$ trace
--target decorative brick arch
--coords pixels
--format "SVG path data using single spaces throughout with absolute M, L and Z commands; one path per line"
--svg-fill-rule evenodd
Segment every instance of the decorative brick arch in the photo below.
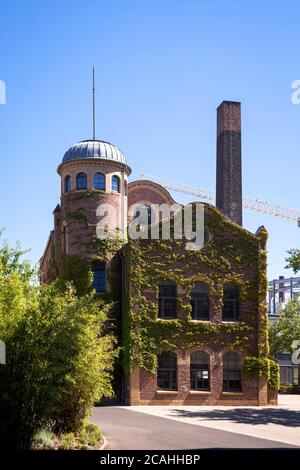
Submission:
M 128 205 L 137 204 L 149 203 L 156 204 L 161 204 L 166 203 L 171 205 L 176 203 L 168 191 L 160 185 L 151 181 L 147 180 L 138 180 L 128 184 Z

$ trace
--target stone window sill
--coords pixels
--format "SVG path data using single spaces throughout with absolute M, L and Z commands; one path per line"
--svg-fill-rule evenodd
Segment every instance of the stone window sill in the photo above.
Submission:
M 189 394 L 192 395 L 211 395 L 211 392 L 209 391 L 204 391 L 190 390 Z
M 204 322 L 209 323 L 212 321 L 209 319 L 192 319 L 193 322 Z
M 243 392 L 232 392 L 228 391 L 230 392 L 222 392 L 222 395 L 227 396 L 242 396 L 244 395 Z
M 158 320 L 165 321 L 167 322 L 173 320 L 177 319 L 179 317 L 173 316 L 175 317 L 157 317 Z
M 156 393 L 158 394 L 167 395 L 165 394 L 172 395 L 177 395 L 178 393 L 178 391 L 176 390 L 157 390 Z
M 239 323 L 242 321 L 240 320 L 222 320 L 222 323 Z

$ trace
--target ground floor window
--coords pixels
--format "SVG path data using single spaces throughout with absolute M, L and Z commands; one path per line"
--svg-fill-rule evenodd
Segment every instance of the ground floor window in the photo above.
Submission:
M 170 352 L 163 352 L 158 358 L 157 381 L 157 388 L 160 390 L 177 390 L 177 354 Z
M 223 391 L 230 391 L 237 392 L 241 391 L 241 359 L 239 354 L 234 352 L 228 352 L 223 355 Z
M 283 384 L 298 384 L 298 365 L 294 366 L 296 365 L 286 366 L 280 365 L 280 383 Z
M 97 293 L 102 293 L 106 292 L 106 266 L 104 262 L 96 261 L 94 261 L 92 265 L 93 275 L 93 286 Z
M 207 353 L 200 351 L 196 351 L 190 354 L 190 386 L 191 390 L 209 390 L 210 386 L 210 379 L 209 375 L 210 371 L 210 357 Z

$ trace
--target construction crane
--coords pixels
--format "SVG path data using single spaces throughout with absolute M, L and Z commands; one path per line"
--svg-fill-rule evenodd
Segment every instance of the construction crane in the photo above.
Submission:
M 250 197 L 244 196 L 242 202 L 244 208 L 253 211 L 259 212 L 280 218 L 285 220 L 297 222 L 300 228 L 300 210 L 285 207 L 280 205 Z M 165 179 L 160 177 L 145 174 L 141 174 L 142 179 L 146 179 L 157 183 L 169 190 L 189 195 L 195 196 L 199 198 L 208 200 L 215 201 L 215 192 L 209 189 L 197 188 Z

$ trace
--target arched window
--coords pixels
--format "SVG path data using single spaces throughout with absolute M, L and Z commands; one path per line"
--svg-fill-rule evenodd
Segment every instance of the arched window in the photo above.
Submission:
M 209 320 L 209 287 L 203 282 L 196 282 L 194 287 L 191 291 L 191 301 L 192 311 L 191 315 L 193 320 Z
M 210 390 L 210 358 L 209 354 L 201 351 L 196 351 L 190 354 L 190 390 Z
M 223 295 L 223 320 L 232 321 L 238 321 L 240 318 L 240 296 L 239 287 L 235 285 L 231 284 L 227 284 L 224 288 Z
M 161 390 L 177 390 L 177 355 L 172 352 L 164 352 L 158 356 L 157 382 L 157 388 Z
M 66 193 L 71 191 L 71 175 L 70 177 L 69 175 L 65 177 L 65 191 Z
M 136 218 L 138 217 L 141 224 L 143 226 L 151 225 L 152 219 L 152 213 L 150 205 L 142 204 L 135 208 L 134 214 L 134 218 Z
M 97 293 L 101 293 L 106 292 L 106 267 L 105 262 L 98 261 L 94 261 L 92 265 L 93 275 L 93 286 Z
M 235 352 L 228 352 L 223 355 L 223 391 L 230 391 L 237 392 L 241 391 L 241 358 L 239 354 Z
M 176 318 L 177 302 L 177 290 L 176 285 L 168 282 L 164 282 L 159 285 L 159 304 L 158 317 L 160 318 L 167 319 Z
M 79 173 L 77 176 L 76 180 L 76 184 L 77 190 L 83 190 L 87 189 L 87 175 L 84 173 Z
M 105 175 L 99 172 L 94 174 L 94 189 L 99 190 L 105 190 L 106 185 L 105 182 Z
M 127 181 L 125 181 L 124 186 L 124 191 L 126 197 L 128 193 L 128 185 Z
M 120 181 L 119 177 L 114 175 L 113 177 L 112 175 L 112 191 L 116 192 L 120 192 Z

